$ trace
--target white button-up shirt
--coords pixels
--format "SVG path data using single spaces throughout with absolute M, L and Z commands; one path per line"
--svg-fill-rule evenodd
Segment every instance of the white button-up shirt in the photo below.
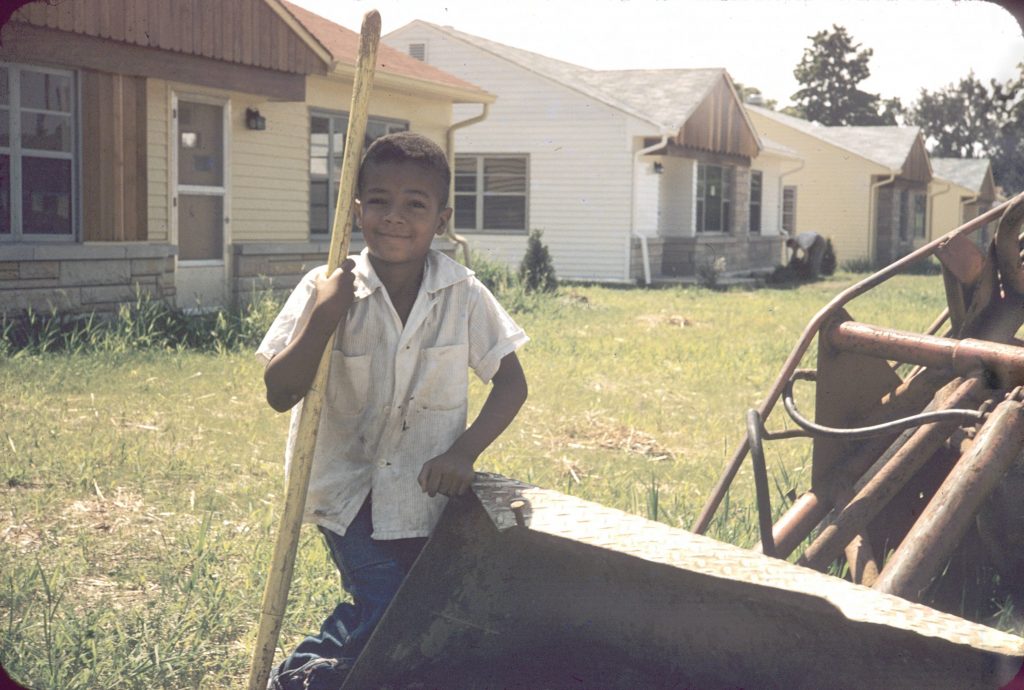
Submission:
M 416 480 L 424 462 L 448 450 L 466 428 L 468 371 L 471 367 L 480 379 L 488 383 L 497 371 L 502 358 L 526 343 L 527 336 L 471 271 L 434 249 L 427 256 L 421 288 L 404 328 L 364 249 L 355 259 L 355 300 L 333 351 L 303 519 L 343 534 L 371 490 L 374 539 L 393 539 L 428 536 L 448 499 L 439 495 L 432 498 L 422 492 Z M 326 270 L 323 265 L 304 275 L 258 347 L 257 355 L 267 361 L 283 349 L 307 322 L 315 302 L 315 278 Z M 293 407 L 285 455 L 286 474 L 291 463 L 302 402 Z

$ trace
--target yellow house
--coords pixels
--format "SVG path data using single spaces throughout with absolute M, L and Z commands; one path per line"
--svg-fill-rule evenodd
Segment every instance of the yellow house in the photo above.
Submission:
M 334 206 L 358 41 L 355 33 L 281 0 L 65 0 L 59 3 L 32 3 L 15 12 L 0 34 L 0 306 L 4 313 L 55 307 L 63 311 L 112 311 L 140 290 L 187 308 L 230 304 L 249 295 L 256 284 L 285 290 L 326 256 L 328 220 Z M 367 140 L 395 130 L 417 130 L 445 146 L 454 103 L 490 103 L 494 96 L 469 83 L 382 45 L 371 102 Z
M 990 209 L 996 200 L 996 191 L 989 159 L 933 158 L 931 162 L 934 178 L 929 186 L 930 209 L 930 238 L 939 237 Z M 991 239 L 990 228 L 986 226 L 973 235 L 983 247 Z
M 889 126 L 865 127 L 828 127 L 748 104 L 746 108 L 758 133 L 795 151 L 804 162 L 786 171 L 783 182 L 783 228 L 789 232 L 814 231 L 832 240 L 839 263 L 854 260 L 868 260 L 879 265 L 888 263 L 927 240 L 928 232 L 927 215 L 929 186 L 932 176 L 927 153 L 918 128 Z

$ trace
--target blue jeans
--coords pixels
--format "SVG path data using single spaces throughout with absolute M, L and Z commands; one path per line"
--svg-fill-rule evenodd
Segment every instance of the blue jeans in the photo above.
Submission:
M 330 553 L 341 574 L 343 588 L 351 595 L 353 603 L 340 603 L 324 621 L 318 634 L 306 637 L 272 674 L 271 687 L 286 690 L 336 690 L 366 643 L 425 543 L 427 538 L 416 538 L 380 541 L 372 539 L 371 498 L 367 498 L 343 537 L 321 526 Z

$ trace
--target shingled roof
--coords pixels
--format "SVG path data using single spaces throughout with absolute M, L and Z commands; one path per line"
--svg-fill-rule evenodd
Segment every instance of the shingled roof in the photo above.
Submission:
M 986 181 L 986 177 L 990 175 L 991 165 L 990 160 L 986 158 L 963 159 L 959 158 L 936 158 L 932 157 L 931 162 L 935 177 L 940 178 L 976 192 L 981 193 Z
M 912 126 L 826 126 L 758 106 L 747 104 L 746 108 L 751 111 L 851 152 L 891 170 L 899 170 L 903 168 L 916 147 L 923 147 L 919 128 Z
M 594 70 L 500 43 L 448 27 L 417 20 L 413 24 L 423 24 L 518 65 L 536 74 L 564 85 L 605 104 L 655 125 L 663 132 L 669 134 L 675 134 L 714 87 L 727 76 L 724 68 L 635 70 Z
M 378 49 L 376 69 L 381 72 L 463 91 L 480 93 L 480 101 L 493 101 L 493 96 L 478 86 L 407 55 L 382 43 Z M 282 4 L 295 18 L 332 56 L 336 62 L 347 65 L 354 65 L 357 57 L 359 36 L 356 32 L 344 27 L 286 0 L 282 0 Z

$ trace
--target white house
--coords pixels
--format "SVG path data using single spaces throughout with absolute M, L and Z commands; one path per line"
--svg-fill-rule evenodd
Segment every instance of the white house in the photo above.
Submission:
M 781 244 L 778 176 L 796 154 L 780 146 L 768 146 L 758 137 L 724 69 L 596 71 L 425 22 L 417 20 L 383 37 L 386 44 L 473 83 L 498 97 L 481 122 L 456 132 L 456 229 L 476 249 L 513 265 L 522 258 L 529 229 L 542 229 L 559 277 L 610 282 L 693 277 L 702 263 L 717 260 L 729 274 L 771 269 L 778 262 Z M 454 121 L 481 114 L 480 106 L 454 106 Z

